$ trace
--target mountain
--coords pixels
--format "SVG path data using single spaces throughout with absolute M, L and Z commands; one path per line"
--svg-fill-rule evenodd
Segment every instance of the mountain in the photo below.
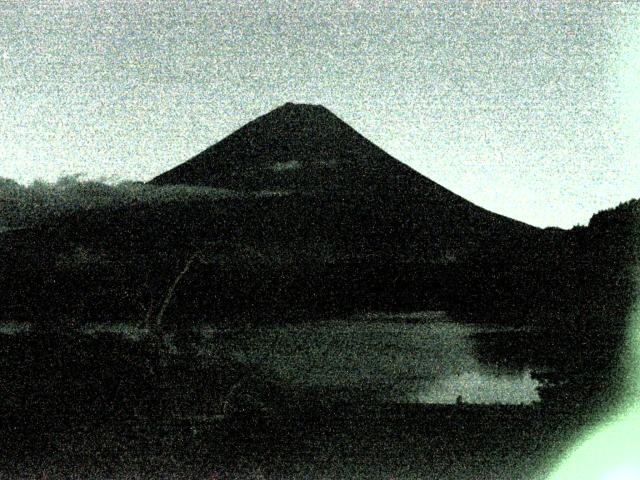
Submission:
M 62 213 L 32 229 L 15 233 L 11 242 L 0 243 L 5 278 L 28 277 L 11 301 L 14 305 L 35 304 L 27 292 L 39 295 L 37 310 L 50 319 L 73 316 L 107 319 L 141 317 L 149 296 L 157 298 L 196 250 L 210 260 L 193 267 L 172 302 L 173 318 L 287 318 L 361 310 L 460 309 L 484 313 L 495 301 L 518 317 L 517 299 L 528 294 L 528 285 L 512 289 L 513 278 L 519 278 L 518 259 L 529 258 L 527 269 L 538 269 L 537 255 L 554 242 L 558 232 L 545 231 L 482 209 L 409 168 L 380 149 L 324 107 L 288 103 L 251 122 L 188 161 L 159 176 L 143 188 L 135 185 L 134 194 L 120 195 L 117 203 L 85 202 L 93 207 Z
M 365 138 L 323 106 L 287 103 L 246 125 L 190 160 L 151 180 L 152 185 L 198 185 L 247 192 L 272 192 L 281 194 L 279 199 L 271 201 L 269 211 L 259 213 L 262 219 L 282 225 L 283 233 L 299 230 L 316 235 L 323 244 L 349 238 L 347 249 L 358 246 L 349 256 L 364 254 L 360 247 L 364 246 L 367 255 L 378 255 L 383 248 L 387 254 L 413 259 L 451 258 L 468 253 L 481 245 L 509 243 L 517 237 L 536 233 L 537 229 L 490 212 L 474 205 L 432 181 L 395 159 Z M 308 245 L 313 253 L 318 246 Z
M 332 195 L 338 197 L 357 195 L 376 195 L 401 197 L 403 203 L 427 206 L 430 201 L 447 207 L 467 208 L 495 221 L 504 221 L 499 216 L 471 206 L 467 201 L 440 186 L 389 155 L 364 137 L 323 106 L 287 103 L 249 123 L 186 162 L 154 178 L 150 183 L 156 185 L 197 185 L 241 191 L 262 191 Z

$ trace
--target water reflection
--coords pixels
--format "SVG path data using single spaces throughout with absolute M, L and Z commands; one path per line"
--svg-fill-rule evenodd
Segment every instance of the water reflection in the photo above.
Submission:
M 472 334 L 485 331 L 496 331 L 496 327 L 483 327 L 458 324 L 447 320 L 441 313 L 424 312 L 419 314 L 413 313 L 406 319 L 397 314 L 386 318 L 383 314 L 367 315 L 365 319 L 345 319 L 257 329 L 248 333 L 237 345 L 235 355 L 238 360 L 254 364 L 268 375 L 296 387 L 352 389 L 374 391 L 378 400 L 429 403 L 454 403 L 460 400 L 469 403 L 529 404 L 540 400 L 537 389 L 539 383 L 532 378 L 529 370 L 515 372 L 496 370 L 480 363 L 474 354 Z
M 424 391 L 416 395 L 416 401 L 422 403 L 452 404 L 459 402 L 478 404 L 529 404 L 540 401 L 537 390 L 539 383 L 531 377 L 531 371 L 527 369 L 518 373 L 494 373 L 487 371 L 470 371 L 446 377 L 430 384 L 425 385 Z
M 213 326 L 205 326 L 202 331 L 206 348 L 211 352 L 223 351 L 238 361 L 251 365 L 270 379 L 298 388 L 317 388 L 325 390 L 364 390 L 377 394 L 377 400 L 403 402 L 450 404 L 461 400 L 466 403 L 528 404 L 540 400 L 537 389 L 539 383 L 532 378 L 530 370 L 508 371 L 492 369 L 482 363 L 475 357 L 473 335 L 479 333 L 503 332 L 508 329 L 493 326 L 464 325 L 449 321 L 444 312 L 413 312 L 405 314 L 369 313 L 345 319 L 255 328 L 220 338 Z M 90 324 L 83 328 L 84 334 L 93 335 L 110 331 L 137 342 L 149 335 L 149 330 L 119 323 L 111 325 Z M 18 334 L 29 330 L 27 325 L 6 323 L 0 326 L 0 333 Z
M 24 322 L 2 322 L 0 325 L 0 334 L 5 335 L 15 335 L 28 332 L 31 330 L 31 324 Z

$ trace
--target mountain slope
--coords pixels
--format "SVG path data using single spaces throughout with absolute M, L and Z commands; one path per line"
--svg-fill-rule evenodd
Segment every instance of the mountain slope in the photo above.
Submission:
M 408 203 L 420 203 L 428 200 L 451 205 L 469 205 L 469 202 L 440 186 L 394 158 L 365 138 L 323 106 L 287 103 L 247 124 L 191 159 L 151 180 L 153 185 L 187 184 L 246 191 L 285 191 L 383 194 L 387 191 L 403 198 Z
M 437 255 L 450 255 L 493 243 L 500 244 L 528 234 L 535 234 L 538 229 L 482 209 L 449 191 L 398 161 L 366 139 L 323 106 L 286 104 L 248 124 L 188 161 L 150 181 L 154 185 L 186 184 L 255 192 L 263 191 L 280 192 L 289 196 L 271 202 L 274 208 L 264 213 L 265 217 L 276 216 L 272 221 L 285 223 L 284 229 L 304 224 L 304 230 L 331 234 L 338 241 L 342 230 L 348 236 L 376 238 L 393 249 L 420 245 L 436 247 Z

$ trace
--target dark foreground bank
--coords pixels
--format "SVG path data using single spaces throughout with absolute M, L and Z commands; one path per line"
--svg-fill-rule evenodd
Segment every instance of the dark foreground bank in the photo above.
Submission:
M 81 335 L 33 332 L 19 335 L 0 335 L 2 392 L 0 400 L 0 478 L 185 479 L 506 479 L 536 479 L 562 455 L 576 433 L 597 418 L 577 400 L 585 396 L 551 396 L 544 402 L 528 406 L 432 405 L 379 403 L 367 389 L 349 392 L 351 398 L 328 391 L 304 391 L 265 381 L 250 366 L 237 363 L 221 349 L 216 355 L 203 355 L 183 341 L 181 353 L 170 353 L 153 341 L 131 341 L 115 334 Z
M 497 407 L 396 405 L 376 406 L 335 405 L 319 409 L 230 419 L 212 418 L 154 418 L 104 419 L 96 422 L 72 420 L 68 418 L 29 418 L 26 424 L 5 425 L 1 442 L 3 455 L 0 471 L 1 478 L 94 478 L 259 479 L 479 479 L 514 479 L 539 478 L 564 449 L 572 431 L 585 422 L 570 411 L 537 407 Z

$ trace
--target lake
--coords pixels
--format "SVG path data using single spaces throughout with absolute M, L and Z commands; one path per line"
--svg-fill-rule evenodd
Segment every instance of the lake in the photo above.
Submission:
M 361 394 L 358 405 L 322 404 L 304 411 L 286 410 L 244 422 L 185 417 L 88 419 L 57 423 L 52 419 L 17 423 L 1 441 L 0 472 L 8 478 L 37 478 L 75 475 L 79 478 L 311 478 L 368 478 L 499 479 L 528 478 L 547 465 L 550 453 L 561 451 L 566 434 L 585 422 L 564 410 L 557 411 L 537 404 L 537 385 L 527 369 L 506 369 L 485 364 L 478 359 L 476 334 L 512 331 L 501 327 L 457 324 L 441 312 L 415 312 L 407 314 L 370 313 L 358 316 L 232 331 L 202 326 L 202 347 L 210 356 L 225 355 L 250 366 L 256 378 L 296 390 L 311 390 L 335 400 L 351 391 Z M 108 331 L 137 340 L 149 334 L 146 330 L 121 324 L 110 326 L 87 325 L 84 330 L 88 336 Z M 25 324 L 6 324 L 3 333 L 19 335 L 27 329 Z M 504 406 L 471 405 L 498 403 Z M 362 403 L 374 399 L 371 406 Z M 460 398 L 465 405 L 455 405 Z
M 537 389 L 538 383 L 527 368 L 517 371 L 483 364 L 476 358 L 474 334 L 510 331 L 507 327 L 467 325 L 452 322 L 441 312 L 413 312 L 405 314 L 388 314 L 376 312 L 353 317 L 286 325 L 255 328 L 229 340 L 215 340 L 215 330 L 205 329 L 212 349 L 223 347 L 238 361 L 252 365 L 266 377 L 296 388 L 316 389 L 327 394 L 356 390 L 374 394 L 377 401 L 450 404 L 460 400 L 466 403 L 528 404 L 539 401 Z
M 513 329 L 498 326 L 461 324 L 451 321 L 444 312 L 419 312 L 397 313 L 371 312 L 350 317 L 275 326 L 263 326 L 229 334 L 210 326 L 201 327 L 204 349 L 215 356 L 222 352 L 236 361 L 251 366 L 263 379 L 273 381 L 288 387 L 316 390 L 321 394 L 334 397 L 352 391 L 365 391 L 377 401 L 411 403 L 450 404 L 460 401 L 467 403 L 529 404 L 539 401 L 537 389 L 539 385 L 527 368 L 516 370 L 484 364 L 477 359 L 475 335 L 479 333 L 508 332 Z M 148 330 L 125 324 L 103 325 L 90 324 L 82 328 L 86 334 L 112 332 L 137 340 L 148 335 Z M 0 334 L 18 334 L 29 330 L 28 324 L 6 323 L 0 326 Z

